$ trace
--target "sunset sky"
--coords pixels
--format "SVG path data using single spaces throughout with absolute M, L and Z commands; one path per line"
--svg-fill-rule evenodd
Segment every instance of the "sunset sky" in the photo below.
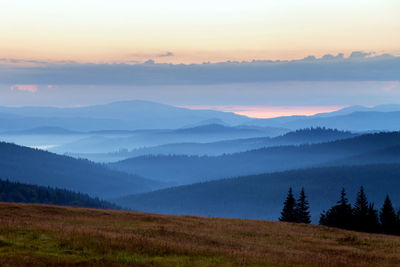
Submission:
M 195 108 L 208 107 L 255 116 L 274 116 L 278 114 L 310 114 L 356 104 L 367 105 L 399 103 L 400 89 L 398 71 L 400 67 L 400 0 L 355 0 L 351 1 L 289 0 L 253 0 L 245 1 L 223 0 L 185 1 L 173 0 L 125 1 L 85 0 L 79 1 L 15 0 L 1 2 L 0 10 L 0 105 L 42 105 L 77 106 L 129 99 L 142 99 Z M 234 64 L 213 64 L 227 61 L 239 61 Z M 250 64 L 255 59 L 263 62 Z M 175 65 L 163 65 L 157 63 L 171 63 Z M 276 60 L 288 60 L 282 64 Z
M 251 0 L 247 1 L 221 0 L 186 1 L 174 0 L 125 1 L 93 0 L 74 1 L 56 0 L 15 0 L 13 1 L 2 1 L 0 11 L 1 57 L 43 60 L 69 60 L 89 62 L 142 61 L 152 58 L 158 62 L 190 63 L 195 62 L 211 61 L 265 59 L 286 59 L 301 58 L 311 54 L 317 56 L 329 53 L 336 54 L 340 52 L 347 54 L 360 50 L 396 54 L 400 54 L 400 2 L 396 0 L 343 0 L 331 1 L 309 0 Z

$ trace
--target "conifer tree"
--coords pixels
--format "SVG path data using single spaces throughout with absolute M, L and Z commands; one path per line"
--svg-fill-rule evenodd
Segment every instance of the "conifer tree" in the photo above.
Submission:
M 366 224 L 367 225 L 366 230 L 368 232 L 372 232 L 376 233 L 380 232 L 380 225 L 379 221 L 378 212 L 374 207 L 374 205 L 373 203 L 369 203 L 368 210 L 368 212 Z
M 356 201 L 354 205 L 353 212 L 353 220 L 354 218 L 353 225 L 353 229 L 359 231 L 368 231 L 368 216 L 369 208 L 367 198 L 365 194 L 363 186 L 362 185 L 359 192 L 358 192 Z
M 396 219 L 397 224 L 396 225 L 396 234 L 399 235 L 400 235 L 400 209 L 398 209 Z
M 397 224 L 397 217 L 391 201 L 388 195 L 386 197 L 383 205 L 380 212 L 380 219 L 383 233 L 388 234 L 395 234 L 398 232 L 396 228 Z
M 309 204 L 306 197 L 304 190 L 304 188 L 302 188 L 300 194 L 300 196 L 297 202 L 296 213 L 297 218 L 297 222 L 301 223 L 305 223 L 307 224 L 311 223 L 310 216 L 309 208 Z
M 341 206 L 345 206 L 349 205 L 348 202 L 348 198 L 347 200 L 345 190 L 343 187 L 341 191 L 341 196 L 339 201 L 337 203 Z
M 294 197 L 293 196 L 292 188 L 289 188 L 288 194 L 286 200 L 285 200 L 283 209 L 281 213 L 281 217 L 279 219 L 280 221 L 289 222 L 295 222 L 297 221 L 296 210 L 296 201 Z
M 327 212 L 323 212 L 321 215 L 320 220 L 320 224 L 330 226 L 346 229 L 351 229 L 352 227 L 352 219 L 353 219 L 351 206 L 348 202 L 344 188 L 343 188 L 341 192 L 341 196 L 340 199 L 335 206 L 331 207 Z

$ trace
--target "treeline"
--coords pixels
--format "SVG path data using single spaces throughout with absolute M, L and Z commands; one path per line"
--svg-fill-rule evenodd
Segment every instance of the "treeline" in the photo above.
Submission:
M 279 219 L 281 221 L 290 222 L 303 223 L 307 223 L 307 224 L 311 223 L 309 208 L 309 204 L 307 200 L 305 195 L 304 188 L 301 189 L 300 195 L 297 202 L 293 195 L 292 187 L 290 188 L 286 199 L 284 203 L 284 206 Z
M 346 197 L 345 189 L 342 189 L 340 198 L 336 205 L 332 206 L 329 210 L 323 212 L 320 217 L 320 224 L 323 225 L 358 231 L 367 232 L 400 235 L 400 210 L 396 212 L 388 195 L 386 197 L 382 207 L 379 211 L 374 208 L 374 204 L 368 201 L 363 186 L 357 194 L 357 198 L 353 206 L 351 205 Z
M 363 232 L 391 234 L 394 235 L 400 235 L 400 209 L 396 212 L 388 195 L 386 197 L 382 207 L 379 211 L 374 207 L 374 203 L 368 202 L 363 186 L 361 186 L 355 202 L 353 206 L 351 205 L 346 197 L 346 193 L 343 187 L 340 197 L 336 204 L 328 210 L 321 212 L 319 224 L 322 225 Z M 290 188 L 288 193 L 279 219 L 280 221 L 300 223 L 311 223 L 310 218 L 309 205 L 303 187 L 300 193 L 298 200 L 294 199 L 292 188 Z
M 162 155 L 140 156 L 108 164 L 109 167 L 125 172 L 151 178 L 156 180 L 173 182 L 177 184 L 188 184 L 229 177 L 236 177 L 250 174 L 275 172 L 294 169 L 308 168 L 312 166 L 329 166 L 358 165 L 382 163 L 381 153 L 375 154 L 378 150 L 400 145 L 400 132 L 390 133 L 368 134 L 349 139 L 345 139 L 326 143 L 268 147 L 232 154 L 212 157 L 208 156 Z M 394 153 L 388 158 L 387 163 L 400 163 L 399 154 Z M 368 158 L 364 161 L 359 159 L 366 154 Z
M 298 129 L 294 131 L 289 132 L 279 137 L 274 138 L 279 140 L 279 139 L 283 137 L 289 138 L 289 137 L 293 138 L 306 140 L 310 141 L 310 138 L 317 138 L 315 139 L 321 138 L 326 139 L 324 138 L 331 137 L 333 141 L 337 138 L 334 137 L 340 138 L 339 139 L 343 138 L 348 138 L 357 136 L 357 134 L 353 134 L 352 132 L 348 131 L 339 130 L 334 128 L 318 127 L 310 127 L 308 128 Z M 329 140 L 324 140 L 327 141 Z
M 120 207 L 112 203 L 95 198 L 90 197 L 89 195 L 75 192 L 63 189 L 32 185 L 16 182 L 12 182 L 8 180 L 0 180 L 0 202 L 12 202 L 33 203 L 50 204 L 68 206 L 75 206 L 91 208 L 116 209 L 120 209 Z
M 4 142 L 0 142 L 0 178 L 7 178 L 11 181 L 17 181 L 22 183 L 42 185 L 61 188 L 65 188 L 77 192 L 81 192 L 106 198 L 112 198 L 121 195 L 149 191 L 158 185 L 158 183 L 141 177 L 111 170 L 104 165 L 95 163 L 85 159 L 76 159 L 69 157 L 48 152 L 43 150 L 35 149 Z

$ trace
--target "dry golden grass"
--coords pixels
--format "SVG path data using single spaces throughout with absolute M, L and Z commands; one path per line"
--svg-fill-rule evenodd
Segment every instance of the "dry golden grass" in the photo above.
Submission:
M 0 203 L 0 266 L 65 266 L 70 265 L 139 266 L 143 265 L 162 266 L 327 266 L 400 266 L 400 237 L 352 232 L 319 226 L 283 223 L 266 221 L 160 215 L 121 211 L 100 210 L 43 205 Z

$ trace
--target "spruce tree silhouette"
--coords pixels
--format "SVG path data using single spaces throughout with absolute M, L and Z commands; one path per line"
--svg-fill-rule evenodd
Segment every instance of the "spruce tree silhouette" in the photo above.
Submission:
M 391 201 L 388 195 L 386 197 L 383 205 L 380 212 L 380 219 L 383 233 L 388 234 L 395 234 L 399 232 L 397 228 L 397 217 Z
M 348 203 L 348 199 L 346 197 L 345 189 L 343 188 L 341 192 L 341 196 L 340 199 L 335 206 L 331 207 L 327 212 L 323 212 L 321 215 L 320 220 L 320 224 L 335 227 L 346 229 L 351 229 L 352 227 L 352 222 L 353 218 L 351 205 Z
M 297 220 L 296 221 L 300 223 L 304 223 L 308 224 L 311 223 L 310 216 L 309 208 L 309 204 L 306 197 L 304 190 L 304 188 L 302 188 L 300 194 L 300 196 L 297 202 L 296 211 Z
M 396 234 L 399 235 L 400 235 L 400 208 L 397 212 L 396 217 L 397 224 L 396 225 L 396 230 L 397 228 Z
M 379 233 L 381 230 L 378 214 L 378 211 L 374 208 L 374 204 L 373 203 L 369 203 L 368 209 L 367 222 L 367 226 L 366 231 L 369 232 Z
M 353 225 L 353 229 L 359 231 L 368 231 L 368 216 L 369 208 L 367 198 L 365 194 L 363 186 L 362 185 L 359 192 L 358 192 L 356 201 L 354 205 L 353 212 L 353 219 L 354 224 Z
M 289 222 L 295 222 L 297 221 L 296 210 L 296 201 L 294 197 L 293 196 L 292 188 L 289 188 L 288 194 L 286 200 L 285 200 L 283 209 L 281 213 L 281 217 L 279 219 L 280 221 Z

